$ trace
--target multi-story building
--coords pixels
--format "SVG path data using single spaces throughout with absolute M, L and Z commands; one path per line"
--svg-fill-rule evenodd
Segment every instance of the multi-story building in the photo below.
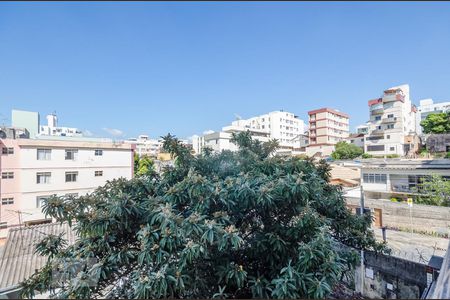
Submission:
M 0 184 L 0 237 L 5 237 L 8 228 L 23 224 L 27 225 L 51 221 L 46 218 L 41 211 L 42 200 L 52 195 L 82 195 L 91 192 L 108 181 L 120 177 L 133 178 L 133 164 L 134 145 L 90 138 L 62 137 L 55 136 L 47 137 L 42 136 L 33 139 L 25 138 L 0 138 L 0 171 L 1 175 Z
M 415 132 L 416 128 L 416 107 L 411 103 L 409 89 L 409 85 L 405 84 L 400 86 L 390 88 L 384 91 L 382 97 L 368 101 L 370 112 L 369 131 L 365 138 L 365 152 L 374 155 L 393 155 L 405 156 L 411 151 L 417 150 L 418 146 L 418 140 Z
M 280 143 L 277 152 L 285 154 L 294 154 L 301 151 L 306 147 L 305 134 L 305 122 L 292 113 L 281 111 L 274 111 L 266 114 L 246 119 L 240 119 L 233 121 L 231 125 L 222 128 L 223 131 L 206 134 L 200 137 L 195 135 L 193 138 L 193 148 L 196 153 L 200 153 L 202 148 L 207 145 L 216 151 L 227 150 L 236 151 L 238 147 L 230 142 L 231 134 L 235 132 L 249 131 L 254 139 L 262 141 L 267 141 L 271 139 L 276 139 Z
M 58 120 L 57 117 L 55 113 L 46 116 L 47 120 L 47 126 L 43 125 L 41 125 L 39 131 L 39 135 L 56 136 L 60 136 L 79 137 L 83 136 L 82 131 L 76 128 L 64 127 L 58 127 L 57 124 Z
M 450 179 L 450 161 L 445 159 L 439 160 L 414 160 L 392 159 L 390 160 L 375 160 L 363 163 L 361 167 L 361 183 L 367 197 L 374 199 L 389 199 L 393 197 L 405 198 L 416 192 L 416 188 L 420 189 L 421 180 L 425 177 L 435 174 L 443 176 L 445 178 Z
M 306 148 L 306 153 L 311 156 L 319 154 L 321 156 L 328 156 L 333 152 L 337 143 L 341 141 L 345 141 L 349 135 L 349 117 L 347 114 L 331 108 L 322 108 L 308 112 L 309 118 L 309 144 Z
M 369 130 L 369 124 L 367 123 L 365 124 L 363 124 L 356 127 L 357 133 L 360 134 L 368 134 Z
M 139 135 L 138 138 L 131 138 L 125 141 L 125 143 L 134 144 L 136 148 L 136 152 L 139 156 L 146 155 L 152 157 L 157 157 L 160 152 L 161 152 L 163 143 L 162 139 L 150 139 L 148 135 Z
M 364 134 L 362 133 L 358 133 L 354 134 L 350 134 L 348 138 L 346 139 L 347 143 L 352 144 L 353 144 L 359 147 L 363 150 L 364 150 Z
M 234 151 L 238 151 L 238 146 L 231 142 L 232 134 L 241 132 L 245 131 L 249 131 L 253 139 L 263 142 L 269 141 L 269 137 L 270 135 L 268 131 L 259 129 L 240 127 L 242 126 L 231 125 L 231 126 L 222 127 L 222 131 L 209 133 L 202 136 L 193 136 L 192 142 L 194 153 L 199 154 L 206 147 L 210 148 L 216 152 L 220 152 L 224 150 Z
M 420 124 L 429 114 L 446 112 L 450 111 L 450 102 L 448 102 L 434 103 L 432 99 L 424 99 L 419 101 L 420 104 L 417 109 L 416 120 L 416 130 L 417 134 L 422 134 L 422 128 Z

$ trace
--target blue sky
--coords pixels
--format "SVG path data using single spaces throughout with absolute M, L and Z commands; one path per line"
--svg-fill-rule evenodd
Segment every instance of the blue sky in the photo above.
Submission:
M 385 88 L 405 83 L 410 83 L 413 102 L 417 104 L 419 99 L 432 98 L 436 101 L 450 100 L 450 3 L 435 2 L 389 3 L 376 2 L 368 3 L 252 2 L 162 3 L 153 2 L 69 3 L 1 3 L 0 8 L 0 117 L 10 119 L 11 108 L 38 111 L 44 121 L 46 113 L 57 111 L 61 125 L 77 127 L 88 130 L 97 136 L 115 136 L 131 137 L 144 133 L 156 137 L 170 132 L 182 138 L 208 130 L 217 130 L 234 120 L 234 113 L 245 118 L 279 109 L 292 112 L 307 120 L 307 111 L 322 107 L 332 107 L 350 114 L 351 129 L 368 119 L 367 100 L 378 97 Z

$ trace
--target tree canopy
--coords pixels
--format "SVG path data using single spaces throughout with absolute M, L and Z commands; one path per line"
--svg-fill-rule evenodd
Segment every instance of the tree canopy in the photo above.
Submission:
M 446 179 L 439 175 L 434 174 L 429 177 L 423 178 L 416 190 L 418 194 L 415 199 L 417 203 L 430 205 L 450 207 L 450 180 Z
M 358 157 L 362 155 L 363 154 L 363 150 L 359 147 L 353 144 L 350 144 L 344 141 L 339 141 L 335 146 L 335 150 L 331 155 L 333 159 L 353 159 Z
M 145 155 L 140 156 L 136 153 L 135 152 L 134 159 L 134 172 L 135 176 L 148 176 L 153 174 L 154 172 L 154 163 L 152 159 L 149 156 Z
M 37 292 L 53 291 L 58 298 L 99 298 L 111 287 L 108 297 L 127 298 L 297 298 L 302 297 L 323 298 L 330 294 L 333 288 L 353 267 L 357 259 L 356 249 L 385 251 L 384 245 L 376 242 L 370 227 L 370 217 L 352 214 L 346 207 L 340 187 L 329 184 L 329 165 L 322 161 L 317 163 L 310 159 L 288 158 L 271 155 L 276 147 L 276 142 L 262 143 L 252 140 L 248 132 L 233 136 L 233 140 L 241 149 L 236 152 L 224 151 L 220 153 L 209 151 L 195 157 L 172 135 L 164 137 L 164 149 L 172 154 L 176 165 L 166 168 L 161 175 L 142 176 L 131 180 L 119 179 L 111 181 L 91 194 L 72 199 L 54 197 L 47 200 L 43 206 L 43 212 L 61 222 L 69 222 L 79 237 L 75 244 L 67 246 L 61 236 L 49 236 L 38 246 L 37 253 L 50 255 L 46 266 L 22 283 L 23 296 L 31 297 Z M 63 280 L 59 290 L 52 289 L 52 272 L 65 260 L 96 259 L 96 263 Z M 86 279 L 94 276 L 99 280 L 95 285 L 88 285 Z
M 422 120 L 420 124 L 422 126 L 423 130 L 424 133 L 429 134 L 433 133 L 436 134 L 450 133 L 450 110 L 449 112 L 443 113 L 435 113 L 427 115 L 426 119 Z

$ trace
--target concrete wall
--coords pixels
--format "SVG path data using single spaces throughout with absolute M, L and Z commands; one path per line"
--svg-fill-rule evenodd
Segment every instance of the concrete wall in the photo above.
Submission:
M 426 265 L 406 260 L 391 256 L 379 255 L 373 253 L 365 252 L 365 264 L 363 282 L 363 289 L 362 293 L 364 297 L 375 299 L 383 298 L 384 299 L 419 299 L 427 286 L 427 282 Z M 359 265 L 355 271 L 355 283 L 357 291 L 361 292 L 361 268 Z
M 444 207 L 424 205 L 414 204 L 411 209 L 406 203 L 398 203 L 387 200 L 375 199 L 369 199 L 365 198 L 365 206 L 371 208 L 378 208 L 382 210 L 383 227 L 384 226 L 400 228 L 401 227 L 411 229 L 411 220 L 410 213 L 412 217 L 412 227 L 414 230 L 441 233 L 448 233 L 450 225 L 450 207 Z M 361 199 L 355 198 L 347 197 L 347 204 L 359 205 Z

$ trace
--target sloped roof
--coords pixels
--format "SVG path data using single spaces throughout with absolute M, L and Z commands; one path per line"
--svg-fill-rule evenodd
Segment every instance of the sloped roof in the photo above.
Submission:
M 69 245 L 73 244 L 75 240 L 75 235 L 67 223 L 62 224 L 58 223 L 45 224 L 18 228 L 13 228 L 9 230 L 6 242 L 0 254 L 0 293 L 17 288 L 20 282 L 32 275 L 35 271 L 43 267 L 46 262 L 47 258 L 34 253 L 36 244 L 40 242 L 42 239 L 51 234 L 55 235 L 65 232 L 63 238 L 66 239 Z

